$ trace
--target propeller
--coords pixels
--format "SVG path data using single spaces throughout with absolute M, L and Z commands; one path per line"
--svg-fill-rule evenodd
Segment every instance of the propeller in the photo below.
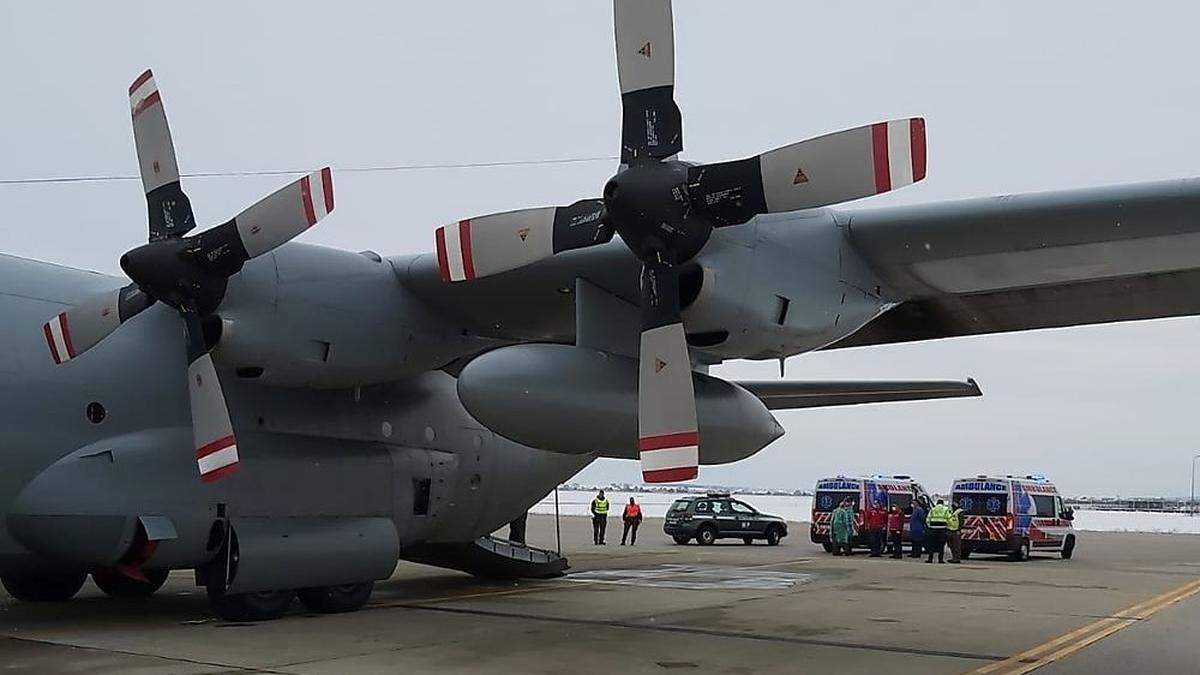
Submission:
M 680 318 L 679 267 L 699 253 L 715 228 L 744 224 L 756 215 L 820 207 L 887 192 L 924 179 L 926 171 L 925 121 L 921 118 L 886 121 L 805 140 L 744 159 L 708 164 L 677 161 L 683 138 L 681 113 L 674 99 L 674 55 L 671 0 L 614 0 L 615 41 L 622 108 L 620 171 L 605 184 L 601 200 L 585 200 L 567 207 L 546 207 L 473 218 L 436 230 L 438 259 L 443 281 L 463 282 L 521 267 L 570 249 L 605 243 L 616 233 L 643 263 L 641 282 L 642 331 L 639 362 L 639 445 L 645 482 L 683 481 L 698 476 L 699 439 L 686 335 Z
M 213 313 L 223 299 L 229 277 L 240 271 L 245 262 L 275 249 L 315 224 L 334 209 L 332 175 L 328 167 L 303 177 L 258 201 L 224 224 L 187 236 L 195 227 L 191 203 L 181 188 L 175 153 L 161 98 L 151 71 L 147 70 L 129 88 L 135 144 L 148 208 L 148 243 L 126 252 L 119 262 L 133 284 L 87 297 L 48 321 L 42 328 L 53 361 L 61 365 L 81 355 L 157 301 L 176 309 L 184 323 L 189 393 L 196 458 L 202 481 L 214 481 L 235 471 L 239 463 L 236 439 L 218 376 L 202 331 L 202 319 Z

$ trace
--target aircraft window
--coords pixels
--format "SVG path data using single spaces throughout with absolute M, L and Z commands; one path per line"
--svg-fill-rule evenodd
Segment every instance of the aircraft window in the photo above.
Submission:
M 1036 509 L 1036 516 L 1044 518 L 1054 518 L 1058 517 L 1058 512 L 1055 508 L 1055 497 L 1049 496 L 1034 495 L 1033 498 Z
M 744 503 L 736 501 L 733 501 L 729 503 L 731 508 L 735 513 L 747 515 L 752 515 L 756 513 L 755 509 Z
M 431 479 L 426 478 L 422 479 L 413 479 L 414 494 L 413 515 L 427 515 L 429 511 L 431 483 Z

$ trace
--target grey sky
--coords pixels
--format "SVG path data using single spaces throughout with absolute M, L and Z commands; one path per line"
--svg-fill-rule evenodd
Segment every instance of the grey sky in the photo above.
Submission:
M 338 210 L 303 240 L 388 254 L 430 250 L 434 226 L 464 216 L 596 196 L 615 163 L 338 175 L 337 166 L 519 160 L 616 154 L 619 114 L 609 1 L 464 3 L 248 2 L 171 3 L 13 2 L 0 4 L 0 177 L 136 173 L 125 88 L 147 66 L 155 68 L 184 172 L 334 166 Z M 1195 28 L 1200 10 L 1194 3 L 1057 2 L 828 3 L 675 1 L 678 99 L 685 115 L 685 158 L 715 160 L 743 156 L 814 135 L 877 120 L 921 114 L 928 119 L 929 177 L 923 184 L 863 204 L 901 203 L 1200 174 Z M 982 471 L 1046 473 L 1070 493 L 1187 493 L 1189 458 L 1199 444 L 1194 417 L 1200 321 L 1184 319 L 806 355 L 788 362 L 791 378 L 977 377 L 986 395 L 981 399 L 781 413 L 788 435 L 754 458 L 726 468 L 702 470 L 702 480 L 779 487 L 807 486 L 820 474 L 863 471 L 910 472 L 939 490 L 955 475 Z M 119 254 L 145 238 L 144 202 L 137 181 L 68 185 L 0 186 L 0 251 L 116 273 Z M 196 178 L 185 183 L 201 224 L 219 223 L 287 178 Z M 601 462 L 580 478 L 636 481 L 636 463 Z M 736 363 L 715 372 L 729 378 L 774 377 L 776 364 Z

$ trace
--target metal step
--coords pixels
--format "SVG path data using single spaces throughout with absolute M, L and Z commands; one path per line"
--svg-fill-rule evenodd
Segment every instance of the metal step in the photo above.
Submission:
M 479 577 L 493 579 L 546 578 L 562 576 L 569 567 L 567 559 L 552 551 L 510 541 L 492 536 L 482 536 L 472 542 L 458 543 L 424 544 L 403 549 L 400 558 L 414 562 L 463 571 Z

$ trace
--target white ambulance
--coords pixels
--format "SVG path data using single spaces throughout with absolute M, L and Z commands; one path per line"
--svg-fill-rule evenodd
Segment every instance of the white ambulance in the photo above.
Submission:
M 961 525 L 963 558 L 974 552 L 987 553 L 1006 553 L 1014 560 L 1026 560 L 1031 552 L 1043 550 L 1057 552 L 1066 560 L 1072 557 L 1076 539 L 1072 524 L 1074 511 L 1066 506 L 1055 485 L 1042 476 L 1028 475 L 1023 477 L 979 475 L 973 478 L 964 478 L 953 481 L 951 493 L 952 503 L 957 503 L 964 512 Z
M 852 541 L 854 546 L 867 546 L 866 538 L 863 532 L 863 508 L 873 501 L 878 501 L 886 507 L 896 506 L 907 515 L 916 496 L 927 495 L 924 488 L 907 475 L 888 476 L 876 475 L 868 477 L 854 477 L 840 476 L 818 480 L 814 488 L 810 530 L 811 541 L 822 545 L 826 552 L 833 551 L 830 531 L 832 511 L 847 497 L 852 498 L 855 515 L 856 535 Z M 906 518 L 904 526 L 903 541 L 909 542 L 909 526 Z

